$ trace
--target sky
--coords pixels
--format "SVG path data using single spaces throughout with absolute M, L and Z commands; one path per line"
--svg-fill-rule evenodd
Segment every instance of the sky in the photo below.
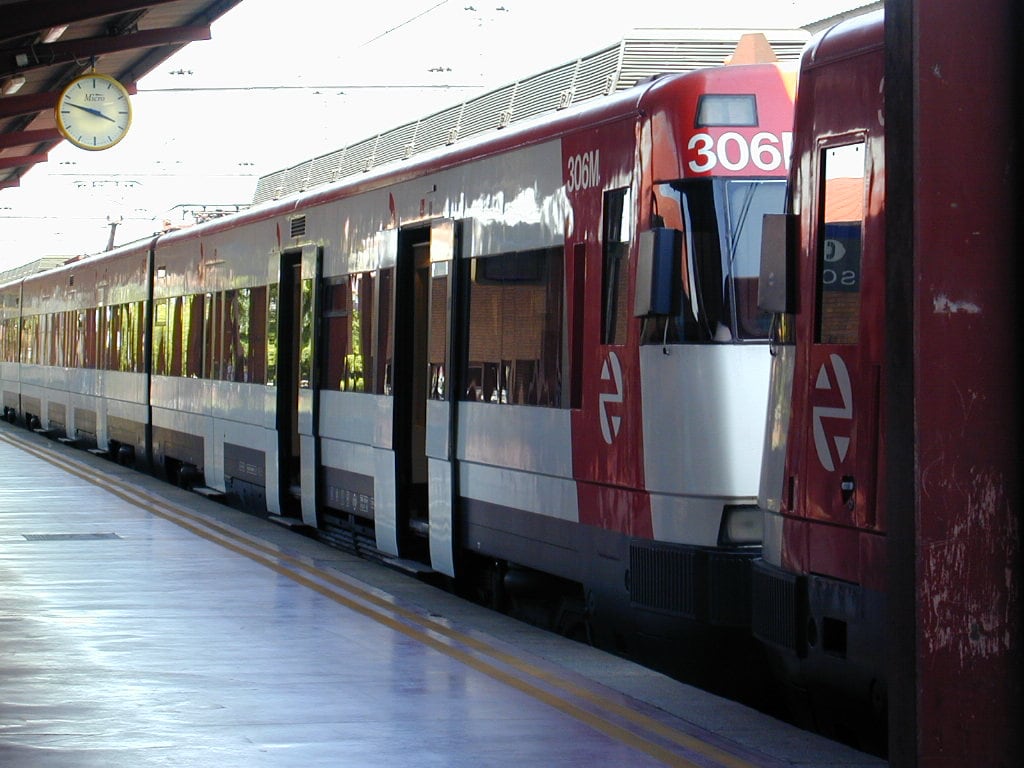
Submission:
M 671 0 L 637 0 L 599 7 L 590 0 L 391 0 L 359 6 L 316 0 L 244 0 L 212 25 L 212 40 L 192 43 L 140 81 L 133 102 L 133 122 L 127 137 L 109 151 L 87 152 L 64 142 L 22 178 L 21 187 L 0 191 L 0 271 L 52 255 L 73 256 L 103 251 L 114 221 L 117 245 L 157 232 L 165 223 L 191 223 L 195 209 L 249 204 L 259 177 L 460 102 L 474 95 L 613 44 L 631 29 L 645 27 L 791 29 L 864 3 L 856 0 L 723 0 L 700 4 Z

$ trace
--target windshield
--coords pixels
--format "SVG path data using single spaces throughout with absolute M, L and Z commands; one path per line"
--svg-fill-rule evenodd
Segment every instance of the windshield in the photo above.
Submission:
M 667 227 L 678 229 L 683 233 L 682 274 L 680 313 L 672 318 L 651 318 L 644 330 L 644 343 L 723 342 L 738 340 L 767 339 L 771 317 L 757 308 L 762 219 L 765 213 L 782 213 L 785 202 L 785 182 L 781 180 L 698 179 L 656 185 L 656 212 Z

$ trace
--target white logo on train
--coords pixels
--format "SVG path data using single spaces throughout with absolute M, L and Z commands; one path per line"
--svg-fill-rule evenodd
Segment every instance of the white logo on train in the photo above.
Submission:
M 622 373 L 620 361 L 614 351 L 608 353 L 608 359 L 603 363 L 601 377 L 602 381 L 613 381 L 614 392 L 602 392 L 599 396 L 600 425 L 604 441 L 610 445 L 619 432 L 621 425 L 621 415 L 609 415 L 608 406 L 621 404 L 623 400 Z
M 830 472 L 835 470 L 836 465 L 844 461 L 849 451 L 850 436 L 832 435 L 830 442 L 823 419 L 853 421 L 853 403 L 851 382 L 848 370 L 842 358 L 836 354 L 831 354 L 829 360 L 831 364 L 831 376 L 829 363 L 823 363 L 818 373 L 815 389 L 821 391 L 832 391 L 834 382 L 838 388 L 842 403 L 842 407 L 813 406 L 812 413 L 814 442 L 818 458 L 825 470 Z

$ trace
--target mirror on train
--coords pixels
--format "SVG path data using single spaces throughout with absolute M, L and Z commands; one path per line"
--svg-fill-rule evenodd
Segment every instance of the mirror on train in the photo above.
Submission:
M 645 317 L 662 315 L 671 316 L 679 313 L 679 304 L 681 273 L 682 231 L 665 227 L 656 227 L 640 233 L 635 292 L 634 317 Z
M 796 242 L 795 237 L 799 230 L 797 216 L 793 214 L 767 214 L 763 216 L 762 231 L 760 276 L 758 287 L 758 307 L 765 311 L 775 313 L 791 313 L 795 312 L 793 284 L 793 266 L 796 250 Z

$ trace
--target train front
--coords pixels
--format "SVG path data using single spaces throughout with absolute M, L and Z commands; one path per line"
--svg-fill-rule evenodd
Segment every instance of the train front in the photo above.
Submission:
M 655 83 L 643 99 L 639 196 L 640 235 L 636 262 L 634 316 L 639 319 L 638 363 L 643 410 L 642 451 L 644 482 L 650 502 L 651 539 L 634 538 L 631 544 L 629 581 L 632 606 L 714 627 L 747 629 L 750 618 L 749 564 L 760 548 L 763 525 L 756 505 L 770 367 L 769 316 L 757 309 L 762 215 L 783 210 L 790 153 L 795 70 L 782 64 L 748 64 L 705 70 Z

